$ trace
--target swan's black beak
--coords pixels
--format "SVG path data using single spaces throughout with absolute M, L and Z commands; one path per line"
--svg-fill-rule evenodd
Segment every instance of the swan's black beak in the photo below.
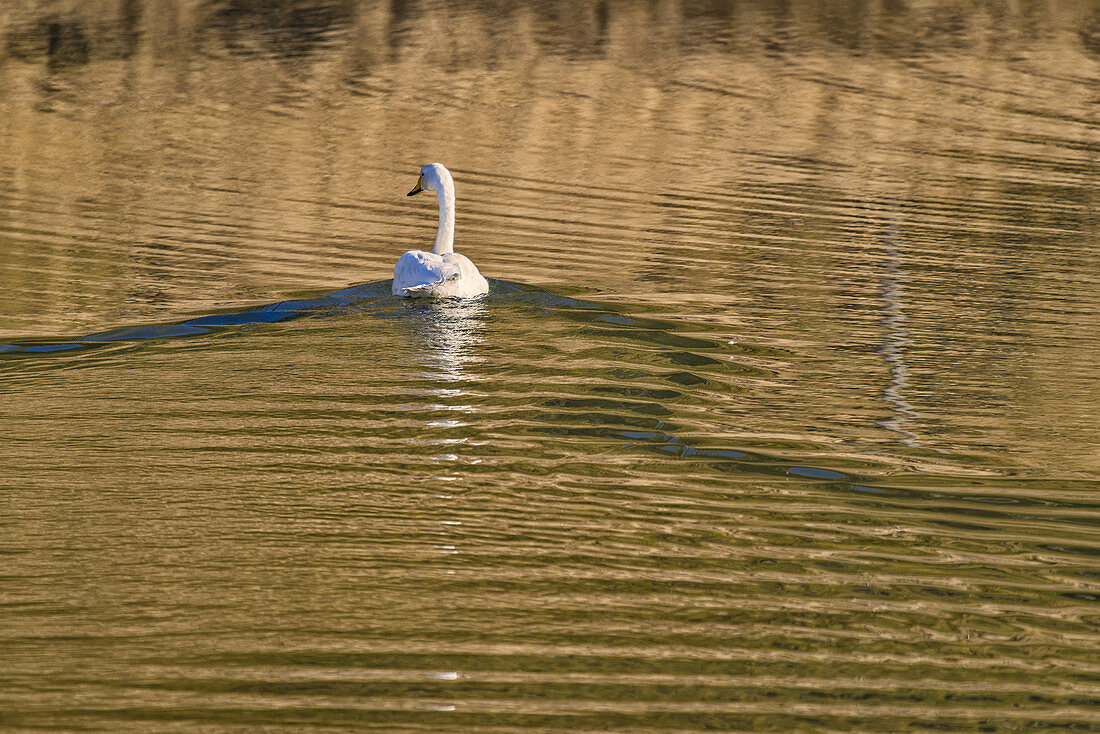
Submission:
M 421 175 L 418 179 L 416 186 L 406 196 L 413 196 L 419 193 L 424 190 L 422 187 L 422 180 L 423 176 Z

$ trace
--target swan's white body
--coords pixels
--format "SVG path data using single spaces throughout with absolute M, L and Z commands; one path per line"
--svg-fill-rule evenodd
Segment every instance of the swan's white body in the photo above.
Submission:
M 468 257 L 453 251 L 455 212 L 454 184 L 451 174 L 442 164 L 432 163 L 422 167 L 417 185 L 408 195 L 412 196 L 424 190 L 435 191 L 439 202 L 439 224 L 432 252 L 413 250 L 402 255 L 395 266 L 392 290 L 394 295 L 406 297 L 469 297 L 488 293 L 488 283 Z

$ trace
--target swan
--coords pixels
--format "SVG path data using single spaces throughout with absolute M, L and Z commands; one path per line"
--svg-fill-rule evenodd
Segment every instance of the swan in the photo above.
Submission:
M 455 212 L 455 199 L 453 178 L 448 169 L 438 162 L 422 166 L 416 186 L 406 196 L 413 196 L 423 191 L 436 191 L 439 205 L 439 224 L 432 252 L 412 250 L 401 256 L 395 266 L 392 294 L 405 297 L 470 297 L 488 293 L 488 283 L 468 257 L 453 251 Z

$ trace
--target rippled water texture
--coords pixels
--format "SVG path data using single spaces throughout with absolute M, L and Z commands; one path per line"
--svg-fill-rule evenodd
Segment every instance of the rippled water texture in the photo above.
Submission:
M 337 2 L 214 0 L 9 1 L 0 7 L 0 730 L 125 732 L 914 731 L 1100 731 L 1100 452 L 1098 448 L 1100 7 L 1092 2 Z M 404 302 L 388 294 L 393 262 L 434 239 L 435 202 L 406 196 L 422 163 L 439 160 L 456 173 L 458 246 L 492 280 L 489 296 L 471 301 Z

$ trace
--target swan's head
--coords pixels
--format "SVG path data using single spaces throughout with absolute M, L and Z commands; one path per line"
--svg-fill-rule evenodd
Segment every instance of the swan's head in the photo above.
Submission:
M 453 191 L 453 179 L 446 167 L 439 163 L 431 163 L 422 167 L 416 186 L 406 196 L 412 196 L 425 190 L 432 191 L 445 191 L 449 189 Z

